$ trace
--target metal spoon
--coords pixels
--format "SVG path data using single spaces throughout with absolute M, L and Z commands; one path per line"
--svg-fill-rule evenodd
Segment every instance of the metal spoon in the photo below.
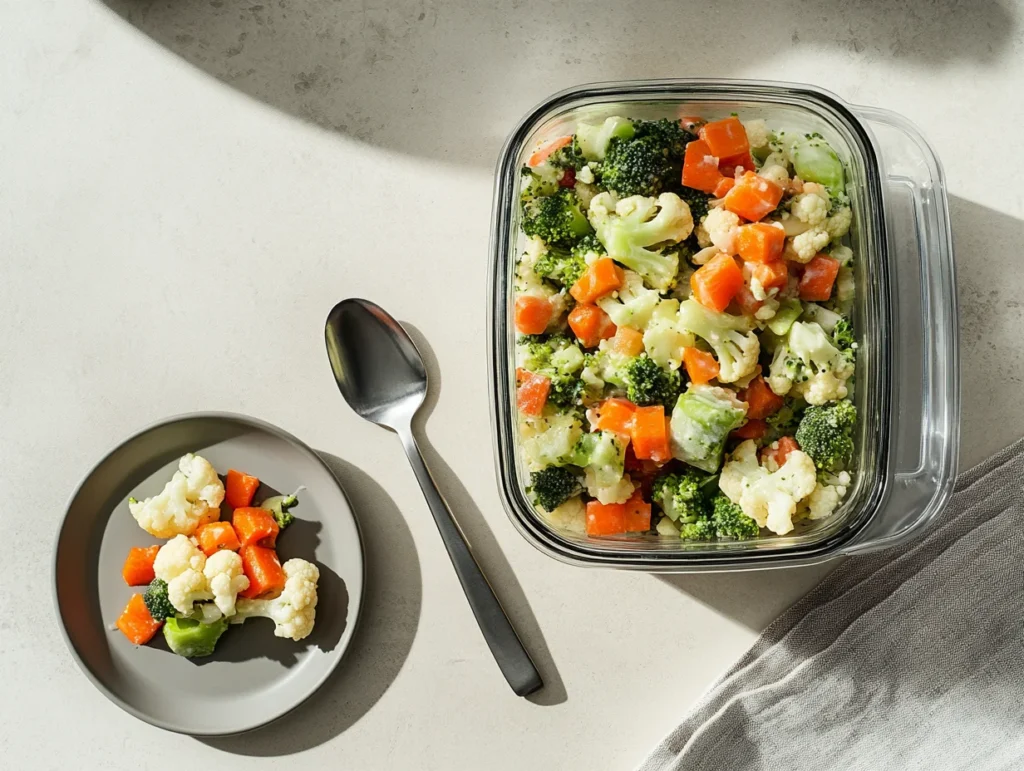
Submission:
M 541 677 L 475 559 L 466 540 L 425 463 L 412 430 L 412 420 L 427 394 L 427 374 L 420 355 L 412 340 L 396 320 L 374 303 L 359 299 L 346 299 L 337 304 L 328 315 L 325 328 L 327 352 L 339 390 L 355 412 L 365 419 L 395 431 L 399 436 L 484 637 L 503 674 L 517 695 L 525 696 L 543 687 Z

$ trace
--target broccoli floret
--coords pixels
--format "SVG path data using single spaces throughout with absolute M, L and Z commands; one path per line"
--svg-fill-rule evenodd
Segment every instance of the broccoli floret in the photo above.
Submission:
M 543 195 L 538 197 L 524 196 L 522 203 L 523 212 L 522 221 L 522 229 L 527 236 L 537 236 L 551 246 L 569 249 L 582 237 L 592 232 L 592 228 L 580 208 L 579 201 L 573 191 L 565 187 L 550 195 Z
M 672 170 L 671 160 L 662 151 L 660 143 L 653 137 L 626 140 L 615 140 L 610 143 L 604 160 L 600 166 L 600 181 L 604 186 L 622 196 L 640 195 L 653 197 L 661 193 Z
M 680 528 L 680 538 L 684 540 L 695 541 L 709 541 L 714 540 L 716 534 L 714 524 L 708 519 L 700 519 L 692 523 L 683 524 Z
M 164 636 L 171 651 L 180 656 L 191 658 L 198 657 L 204 657 L 212 654 L 218 641 L 227 628 L 228 624 L 227 619 L 221 618 L 211 623 L 207 623 L 189 618 L 181 618 L 171 617 L 166 620 L 163 630 Z
M 533 268 L 535 274 L 543 278 L 565 287 L 571 287 L 586 270 L 587 265 L 582 254 L 579 254 L 574 246 L 572 252 L 567 252 L 557 249 L 550 249 L 538 259 Z
M 703 192 L 695 189 L 683 186 L 679 194 L 680 198 L 688 204 L 694 222 L 698 222 L 708 213 L 710 196 Z
M 802 451 L 811 457 L 818 469 L 825 471 L 836 471 L 842 469 L 851 457 L 854 449 L 852 433 L 856 421 L 857 413 L 855 406 L 846 399 L 821 406 L 811 406 L 806 409 L 796 431 L 795 438 Z
M 662 368 L 645 353 L 633 358 L 626 366 L 624 373 L 628 399 L 639 406 L 650 406 L 660 404 L 670 408 L 674 405 L 682 388 L 680 372 Z
M 836 323 L 832 331 L 832 338 L 835 346 L 849 364 L 853 364 L 855 360 L 857 345 L 854 335 L 851 323 L 847 316 L 842 316 Z
M 718 538 L 730 538 L 738 540 L 744 540 L 757 537 L 760 531 L 756 521 L 744 513 L 739 505 L 735 504 L 723 493 L 719 492 L 713 502 L 713 511 L 711 520 Z
M 602 184 L 622 196 L 640 195 L 655 196 L 666 190 L 676 190 L 680 188 L 681 168 L 686 145 L 696 137 L 682 128 L 677 120 L 662 119 L 654 121 L 633 121 L 633 136 L 626 138 L 614 138 L 609 142 L 605 156 L 599 170 Z
M 275 496 L 264 500 L 261 504 L 261 508 L 269 510 L 272 514 L 280 529 L 284 529 L 294 522 L 294 515 L 290 513 L 290 509 L 298 505 L 298 500 L 297 495 L 304 488 L 300 488 L 296 492 L 291 495 L 283 496 Z
M 679 265 L 678 255 L 656 248 L 661 245 L 682 241 L 690 235 L 693 229 L 693 221 L 688 208 L 680 198 L 671 192 L 656 197 L 635 196 L 619 200 L 609 193 L 603 193 L 594 197 L 589 208 L 589 217 L 599 240 L 614 259 L 642 276 L 650 286 L 660 291 L 667 291 L 676 281 Z
M 663 153 L 672 160 L 680 163 L 685 153 L 686 145 L 698 137 L 682 127 L 678 120 L 672 120 L 668 118 L 650 121 L 638 120 L 633 123 L 635 132 L 634 136 L 638 139 L 649 138 L 655 140 Z
M 703 487 L 708 477 L 692 468 L 682 472 L 665 474 L 656 479 L 652 488 L 652 500 L 658 503 L 666 515 L 678 524 L 692 523 L 707 517 L 710 511 Z
M 572 169 L 577 172 L 587 163 L 587 159 L 583 153 L 575 136 L 572 142 L 552 153 L 547 157 L 546 162 L 556 169 Z
M 168 593 L 168 585 L 166 581 L 156 577 L 149 585 L 143 596 L 144 604 L 155 621 L 162 621 L 174 615 L 176 610 L 169 600 Z
M 538 471 L 532 472 L 530 491 L 538 505 L 550 512 L 581 491 L 581 486 L 576 475 L 566 468 L 557 466 L 551 466 Z
M 680 303 L 679 317 L 679 327 L 701 338 L 711 346 L 719 363 L 720 371 L 717 379 L 724 383 L 734 382 L 754 372 L 757 365 L 760 349 L 759 339 L 753 330 L 754 321 L 747 317 L 715 312 L 692 299 Z
M 589 254 L 600 255 L 606 255 L 607 251 L 604 246 L 594 233 L 583 237 L 571 250 L 571 255 L 585 259 Z
M 569 410 L 580 404 L 585 388 L 584 382 L 578 377 L 570 375 L 555 375 L 550 377 L 550 386 L 547 401 L 554 406 L 563 410 Z

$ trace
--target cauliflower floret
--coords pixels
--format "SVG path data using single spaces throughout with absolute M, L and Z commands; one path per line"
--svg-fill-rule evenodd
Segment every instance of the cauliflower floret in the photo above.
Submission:
M 208 582 L 209 589 L 213 596 L 214 603 L 224 616 L 229 617 L 235 613 L 235 606 L 238 593 L 248 588 L 250 584 L 249 579 L 244 575 L 241 557 L 237 553 L 227 550 L 222 550 L 210 555 L 202 571 Z
M 576 179 L 579 181 L 589 185 L 595 182 L 593 171 L 588 163 L 582 167 L 576 175 Z
M 684 349 L 695 344 L 694 336 L 678 327 L 678 312 L 680 305 L 679 300 L 661 300 L 654 310 L 643 334 L 644 348 L 651 359 L 661 366 L 674 370 L 681 366 Z
M 830 207 L 830 203 L 827 194 L 823 195 L 813 192 L 804 192 L 794 197 L 791 202 L 790 211 L 796 219 L 811 226 L 818 226 L 827 219 Z
M 319 579 L 319 569 L 305 560 L 293 558 L 284 563 L 283 568 L 286 578 L 285 586 L 279 597 L 272 599 L 257 600 L 242 598 L 238 600 L 235 615 L 231 617 L 230 623 L 240 623 L 251 617 L 264 617 L 272 619 L 275 624 L 275 636 L 299 641 L 308 636 L 314 628 L 316 607 L 318 600 L 317 583 Z
M 770 133 L 765 120 L 761 119 L 753 119 L 755 120 L 744 121 L 743 124 L 751 149 L 756 149 L 768 146 Z
M 627 473 L 610 484 L 604 484 L 604 480 L 600 479 L 601 471 L 588 466 L 584 469 L 585 473 L 585 486 L 588 494 L 603 504 L 624 503 L 630 498 L 636 488 Z
M 735 254 L 734 238 L 736 230 L 740 223 L 739 217 L 734 213 L 722 208 L 713 208 L 708 211 L 702 222 L 712 244 L 722 251 L 728 254 Z
M 792 389 L 793 394 L 803 397 L 806 402 L 811 405 L 821 405 L 831 401 L 842 399 L 848 396 L 847 382 L 832 371 L 824 371 L 812 375 L 805 381 L 794 385 Z
M 579 495 L 572 497 L 549 513 L 541 510 L 541 514 L 552 527 L 562 531 L 581 536 L 586 534 L 586 522 L 585 505 Z
M 801 263 L 806 263 L 812 260 L 816 254 L 826 247 L 832 238 L 827 231 L 821 228 L 813 228 L 791 238 L 792 258 Z
M 646 287 L 642 276 L 630 270 L 624 270 L 624 284 L 619 290 L 597 300 L 597 304 L 611 319 L 616 326 L 628 326 L 636 328 L 644 328 L 650 319 L 653 311 L 661 299 L 657 290 Z
M 817 483 L 813 491 L 807 500 L 808 512 L 808 518 L 812 520 L 820 520 L 831 515 L 845 496 L 851 481 L 850 474 L 844 471 L 837 475 L 828 475 Z
M 165 581 L 168 587 L 168 598 L 176 610 L 183 614 L 191 613 L 194 602 L 212 599 L 204 570 L 207 561 L 205 556 L 187 536 L 179 534 L 162 546 L 158 552 L 154 561 L 154 576 Z
M 712 246 L 711 240 L 707 230 L 704 225 L 703 221 L 700 221 L 696 226 L 694 232 L 699 246 L 705 249 Z
M 784 465 L 775 472 L 770 472 L 758 463 L 756 444 L 750 439 L 739 445 L 722 469 L 719 484 L 722 491 L 761 527 L 765 527 L 781 536 L 793 530 L 793 517 L 801 501 L 811 495 L 817 483 L 815 466 L 811 458 L 800 450 L 790 452 Z
M 705 340 L 714 351 L 720 368 L 718 380 L 723 383 L 730 383 L 741 379 L 756 368 L 760 350 L 759 340 L 753 329 L 754 323 L 747 317 L 712 311 L 691 298 L 680 304 L 678 325 L 680 329 Z
M 571 453 L 576 442 L 583 433 L 580 421 L 571 415 L 556 414 L 548 417 L 528 418 L 520 420 L 520 435 L 523 451 L 531 470 L 538 470 L 547 466 L 561 463 Z
M 831 216 L 826 221 L 824 226 L 831 239 L 835 240 L 841 238 L 848 233 L 852 223 L 852 212 L 849 206 L 845 206 L 840 208 Z
M 140 502 L 129 498 L 129 510 L 140 526 L 149 533 L 159 538 L 169 539 L 177 535 L 191 535 L 201 525 L 219 519 L 219 507 L 225 495 L 224 487 L 210 463 L 198 455 L 187 454 L 179 460 L 179 469 L 166 484 L 160 494 Z

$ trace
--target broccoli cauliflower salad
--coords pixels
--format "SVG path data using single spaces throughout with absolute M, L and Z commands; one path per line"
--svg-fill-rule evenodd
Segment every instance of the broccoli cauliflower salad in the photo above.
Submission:
M 295 520 L 291 510 L 298 505 L 297 494 L 264 496 L 258 506 L 251 505 L 261 486 L 258 478 L 233 469 L 227 472 L 224 483 L 208 460 L 192 453 L 180 458 L 178 469 L 159 494 L 142 501 L 129 498 L 129 512 L 147 533 L 167 541 L 162 545 L 131 548 L 121 573 L 128 586 L 146 586 L 145 592 L 133 594 L 115 626 L 136 646 L 149 642 L 161 628 L 170 651 L 188 658 L 210 656 L 227 627 L 257 616 L 272 619 L 276 636 L 300 641 L 314 630 L 319 569 L 305 559 L 291 558 L 282 564 L 277 554 L 278 536 Z M 230 521 L 220 520 L 220 505 L 226 502 L 232 509 Z
M 530 474 L 529 494 L 539 513 L 554 527 L 572 534 L 594 536 L 643 533 L 692 541 L 738 540 L 790 533 L 801 524 L 833 515 L 850 487 L 856 410 L 851 400 L 857 348 L 851 318 L 854 291 L 853 252 L 843 241 L 853 222 L 842 161 L 821 136 L 771 130 L 764 120 L 635 120 L 614 116 L 538 147 L 522 171 L 520 224 L 526 244 L 515 269 L 516 384 L 520 444 Z

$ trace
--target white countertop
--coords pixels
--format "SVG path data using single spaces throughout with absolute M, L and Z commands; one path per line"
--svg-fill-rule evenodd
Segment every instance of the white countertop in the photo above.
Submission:
M 1017 148 L 1024 123 L 1021 9 L 1005 2 L 901 4 L 779 0 L 751 15 L 745 3 L 729 0 L 688 12 L 676 1 L 601 11 L 596 3 L 291 0 L 108 0 L 37 0 L 0 4 L 0 490 L 8 546 L 0 566 L 0 745 L 5 767 L 47 769 L 269 768 L 293 762 L 306 769 L 601 769 L 633 767 L 778 612 L 805 592 L 827 569 L 672 578 L 568 568 L 539 553 L 513 529 L 500 505 L 494 480 L 484 362 L 487 249 L 493 163 L 508 129 L 527 109 L 556 89 L 587 81 L 654 76 L 725 76 L 814 81 L 851 101 L 898 110 L 922 127 L 946 165 L 959 270 L 963 364 L 963 468 L 1024 434 L 1024 315 L 1024 208 Z M 364 626 L 338 675 L 312 703 L 284 722 L 245 738 L 204 743 L 151 728 L 110 704 L 80 673 L 60 637 L 50 599 L 50 550 L 67 495 L 95 460 L 127 434 L 164 416 L 201 409 L 239 411 L 276 423 L 333 457 L 367 533 L 370 582 Z M 551 685 L 537 704 L 513 697 L 489 656 L 395 436 L 357 419 L 335 390 L 323 349 L 321 326 L 332 303 L 351 294 L 378 300 L 427 339 L 443 376 L 427 432 L 442 486 Z

